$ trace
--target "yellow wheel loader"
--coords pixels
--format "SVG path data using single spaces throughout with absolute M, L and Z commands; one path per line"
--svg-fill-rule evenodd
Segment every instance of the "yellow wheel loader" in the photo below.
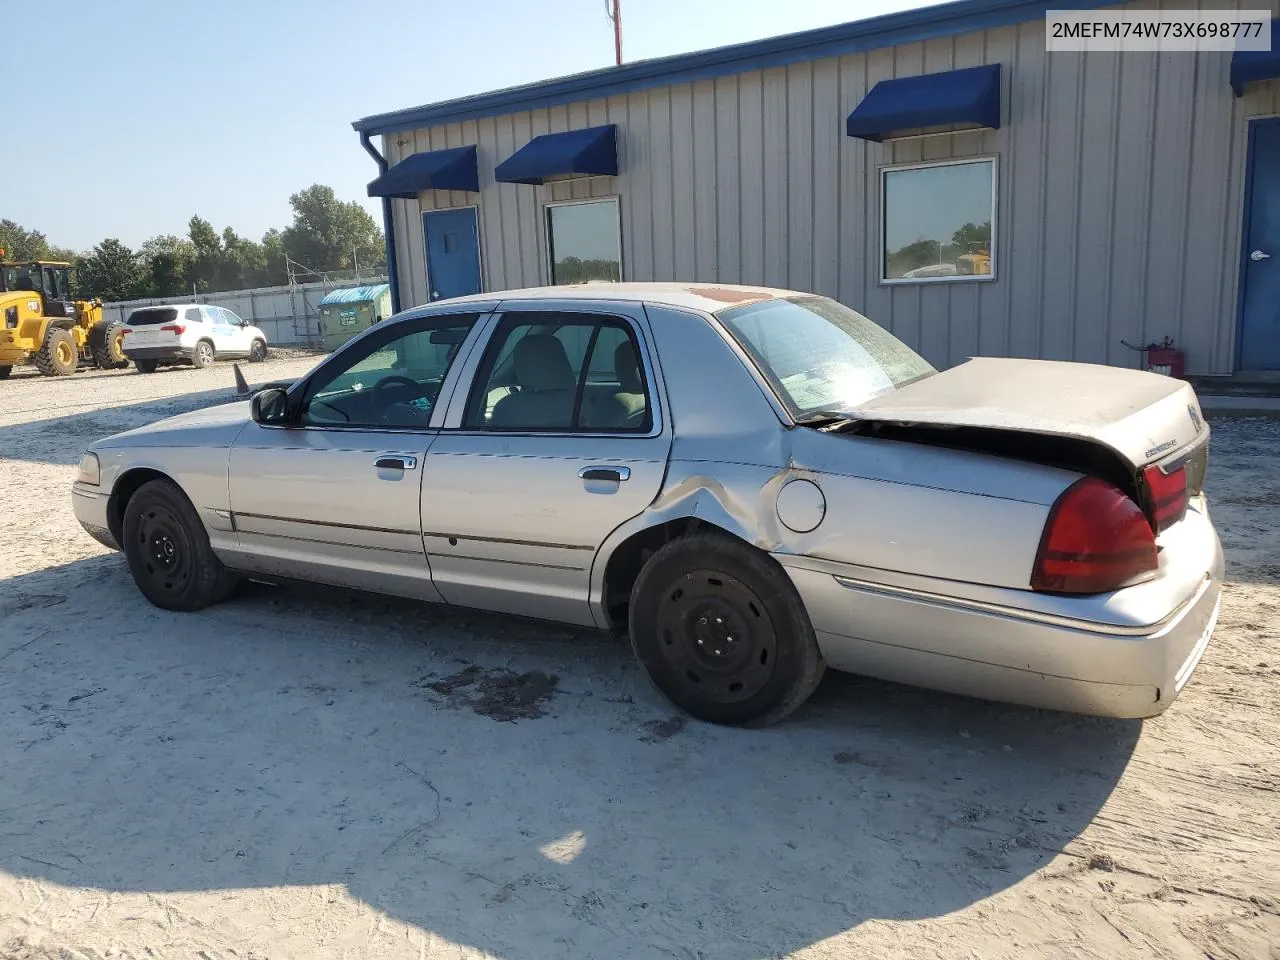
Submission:
M 101 300 L 72 300 L 69 289 L 69 263 L 47 261 L 10 262 L 0 260 L 0 379 L 8 377 L 15 365 L 31 362 L 42 374 L 50 376 L 70 375 L 82 366 L 94 366 L 104 369 L 122 368 L 128 365 L 122 346 L 124 324 L 118 321 L 104 322 Z

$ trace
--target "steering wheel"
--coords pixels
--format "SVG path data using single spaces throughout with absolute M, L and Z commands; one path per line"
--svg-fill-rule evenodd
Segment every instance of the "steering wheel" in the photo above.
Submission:
M 413 401 L 424 397 L 422 385 L 408 377 L 401 375 L 390 375 L 376 382 L 372 391 L 372 401 L 383 423 L 399 426 L 406 426 L 419 421 L 424 422 L 429 421 L 429 414 L 404 399 L 396 399 L 390 403 L 385 402 L 389 399 L 386 391 L 392 387 L 408 388 L 413 394 Z M 390 418 L 394 411 L 404 414 L 409 423 L 403 423 L 398 416 L 393 423 Z
M 374 385 L 372 393 L 375 398 L 383 396 L 385 391 L 391 386 L 407 387 L 417 395 L 421 395 L 421 384 L 403 375 L 391 375 L 378 380 Z M 384 401 L 378 400 L 379 406 Z

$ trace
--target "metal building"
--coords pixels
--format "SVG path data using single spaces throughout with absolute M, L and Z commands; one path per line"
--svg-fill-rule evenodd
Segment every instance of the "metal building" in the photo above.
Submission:
M 941 367 L 974 355 L 1009 355 L 1137 365 L 1141 356 L 1126 347 L 1173 339 L 1193 375 L 1280 369 L 1280 31 L 1272 53 L 1046 53 L 1045 10 L 1121 6 L 1072 0 L 964 0 L 747 44 L 632 64 L 366 118 L 353 124 L 381 172 L 368 191 L 383 198 L 396 309 L 464 293 L 593 279 L 721 281 L 765 284 L 829 294 L 878 321 Z M 1279 0 L 1214 4 L 1214 8 L 1267 9 L 1276 18 Z M 1129 4 L 1134 9 L 1196 9 L 1194 2 Z

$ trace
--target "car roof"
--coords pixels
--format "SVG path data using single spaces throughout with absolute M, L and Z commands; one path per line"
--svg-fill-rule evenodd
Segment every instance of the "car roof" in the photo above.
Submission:
M 796 291 L 745 285 L 684 282 L 620 282 L 592 281 L 573 285 L 535 287 L 483 293 L 437 302 L 442 305 L 472 302 L 486 302 L 514 300 L 583 300 L 651 303 L 706 312 L 714 312 L 745 303 L 783 297 L 806 296 Z

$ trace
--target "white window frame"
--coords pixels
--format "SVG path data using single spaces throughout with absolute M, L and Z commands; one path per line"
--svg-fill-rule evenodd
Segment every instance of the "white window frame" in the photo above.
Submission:
M 544 261 L 546 281 L 549 286 L 555 286 L 553 267 L 553 250 L 551 220 L 551 209 L 556 207 L 609 202 L 614 204 L 618 239 L 619 283 L 626 279 L 621 218 L 620 194 L 612 194 L 607 196 L 547 202 L 543 204 L 543 214 Z
M 879 255 L 879 284 L 884 285 L 912 285 L 945 283 L 992 282 L 997 278 L 999 271 L 998 221 L 999 187 L 998 156 L 993 154 L 908 164 L 882 165 L 879 169 L 879 227 L 878 231 Z M 987 275 L 964 275 L 933 277 L 901 278 L 886 278 L 887 207 L 886 202 L 887 175 L 891 173 L 911 170 L 972 164 L 989 163 L 991 170 L 991 239 L 990 244 L 991 272 Z

